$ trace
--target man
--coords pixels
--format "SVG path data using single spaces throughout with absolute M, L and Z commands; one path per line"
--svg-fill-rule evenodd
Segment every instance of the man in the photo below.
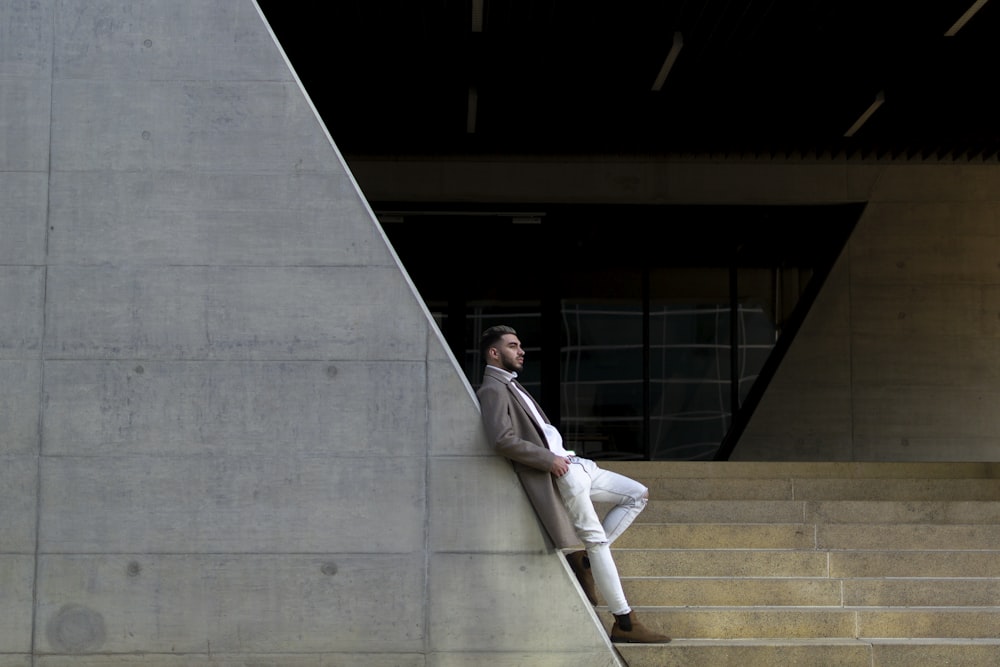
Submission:
M 582 542 L 587 549 L 566 555 L 591 604 L 598 604 L 594 589 L 600 593 L 615 619 L 611 632 L 611 641 L 642 643 L 669 642 L 669 637 L 649 630 L 637 620 L 625 597 L 610 546 L 644 508 L 648 500 L 648 488 L 620 474 L 601 469 L 593 461 L 579 457 L 564 448 L 561 435 L 550 423 L 538 404 L 515 380 L 523 365 L 525 353 L 514 329 L 500 324 L 483 331 L 480 347 L 486 363 L 483 382 L 477 393 L 487 436 L 500 454 L 511 460 L 521 482 L 553 545 L 564 550 Z M 594 506 L 594 501 L 615 503 L 603 520 L 599 519 Z

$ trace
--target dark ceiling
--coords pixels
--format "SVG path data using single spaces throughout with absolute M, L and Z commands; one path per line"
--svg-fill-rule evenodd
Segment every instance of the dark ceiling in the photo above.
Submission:
M 913 159 L 995 160 L 1000 146 L 1000 105 L 995 90 L 1000 51 L 995 41 L 1000 23 L 1000 0 L 985 3 L 953 37 L 944 35 L 974 0 L 948 0 L 920 3 L 909 0 L 618 0 L 342 0 L 320 3 L 258 1 L 344 155 L 678 155 L 713 153 L 763 155 L 806 154 Z M 652 88 L 674 43 L 682 47 L 659 92 Z M 844 134 L 878 98 L 884 101 L 852 137 Z

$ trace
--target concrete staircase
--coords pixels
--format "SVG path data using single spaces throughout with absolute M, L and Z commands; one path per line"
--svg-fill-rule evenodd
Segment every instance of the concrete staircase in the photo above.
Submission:
M 644 482 L 651 490 L 651 503 L 612 548 L 630 601 L 644 623 L 675 638 L 669 645 L 616 645 L 629 667 L 822 666 L 908 667 L 1000 664 L 1000 463 L 783 463 L 602 461 L 601 465 Z

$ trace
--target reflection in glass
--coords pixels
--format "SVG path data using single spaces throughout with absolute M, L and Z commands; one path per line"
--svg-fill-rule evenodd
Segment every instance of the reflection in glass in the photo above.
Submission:
M 563 344 L 561 348 L 561 403 L 564 438 L 578 454 L 592 458 L 643 458 L 645 449 L 642 439 L 643 415 L 643 315 L 641 306 L 608 306 L 576 303 L 565 301 L 562 308 Z
M 693 460 L 711 459 L 730 426 L 733 412 L 731 374 L 730 306 L 720 304 L 705 304 L 697 306 L 662 306 L 652 310 L 650 320 L 650 450 L 652 459 Z M 756 378 L 774 343 L 774 326 L 763 308 L 740 304 L 737 311 L 739 337 L 737 346 L 739 394 L 742 399 Z

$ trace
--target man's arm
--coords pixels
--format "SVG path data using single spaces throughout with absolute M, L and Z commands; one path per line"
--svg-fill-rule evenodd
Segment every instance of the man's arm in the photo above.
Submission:
M 561 476 L 569 467 L 565 459 L 554 454 L 545 447 L 519 437 L 516 432 L 510 410 L 521 408 L 513 406 L 505 387 L 499 386 L 495 388 L 485 387 L 478 394 L 484 426 L 489 439 L 500 455 L 533 468 Z

